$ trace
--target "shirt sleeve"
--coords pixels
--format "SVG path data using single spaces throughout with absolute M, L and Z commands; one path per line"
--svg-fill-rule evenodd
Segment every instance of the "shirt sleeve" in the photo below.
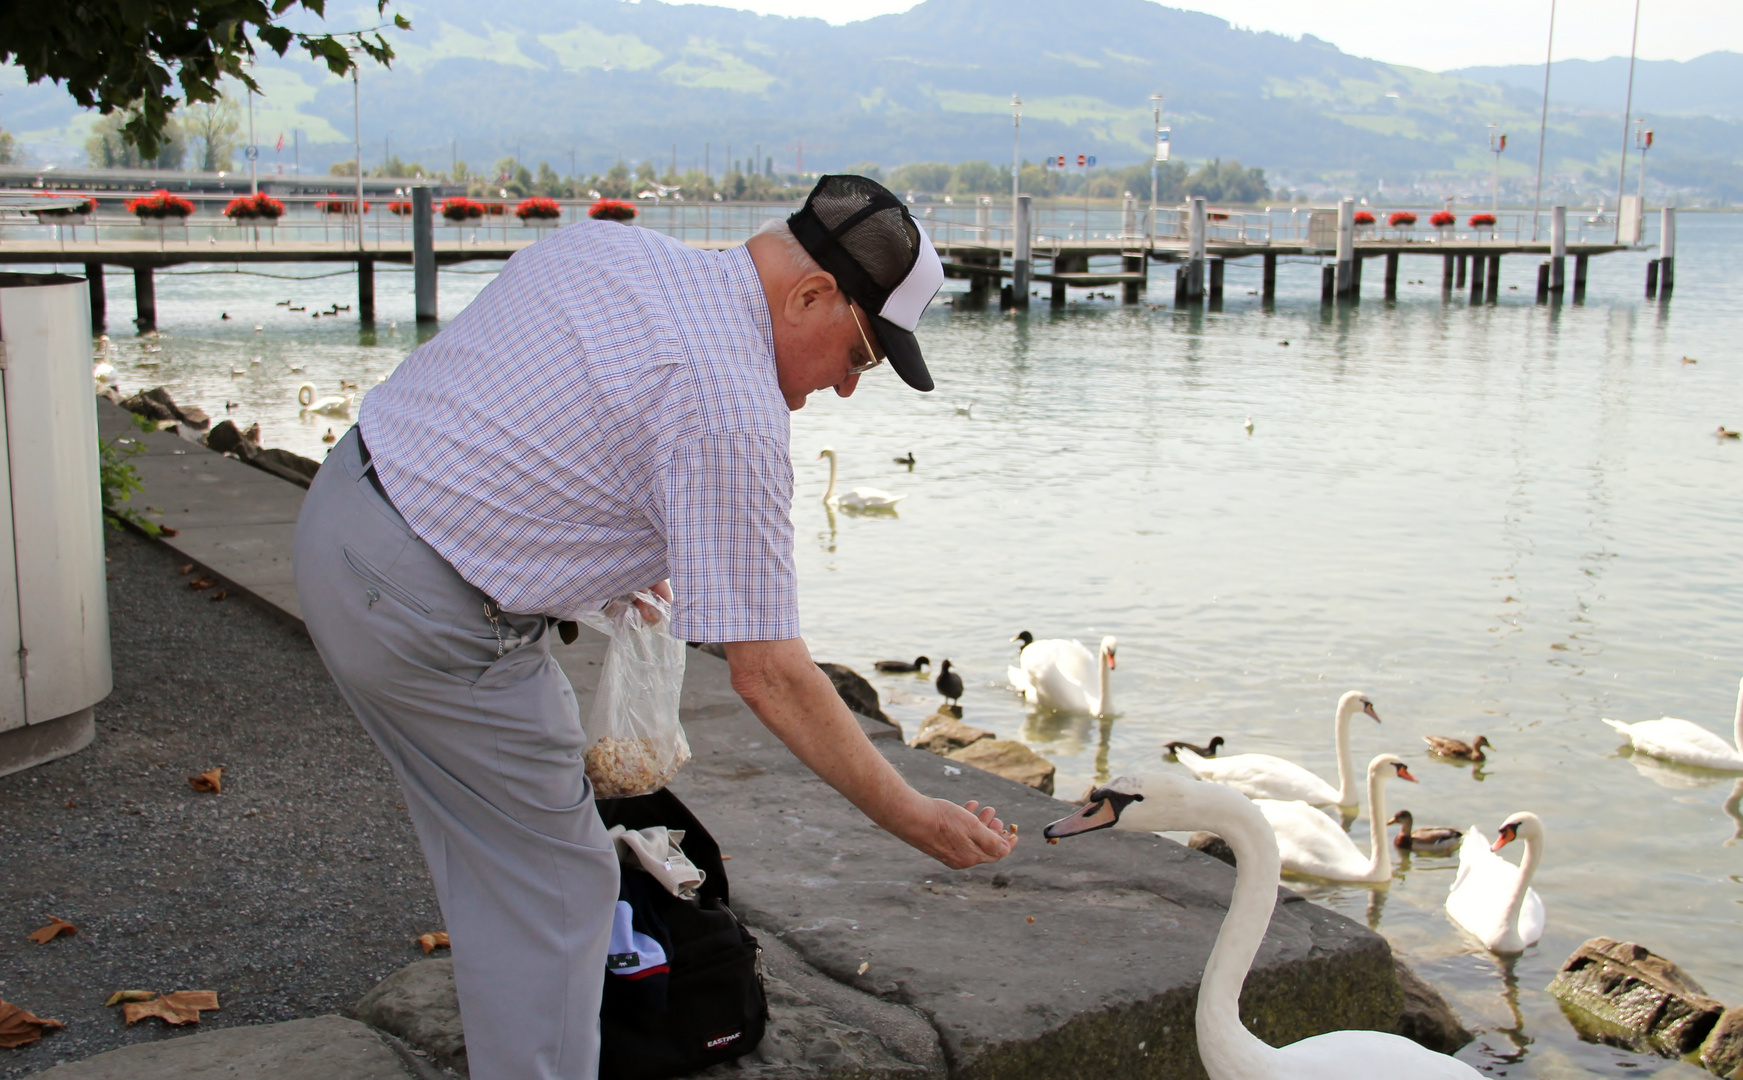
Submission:
M 705 435 L 676 448 L 661 486 L 668 561 L 674 595 L 673 634 L 684 640 L 710 642 L 790 640 L 800 636 L 791 515 L 794 481 L 788 448 L 765 436 L 742 434 Z

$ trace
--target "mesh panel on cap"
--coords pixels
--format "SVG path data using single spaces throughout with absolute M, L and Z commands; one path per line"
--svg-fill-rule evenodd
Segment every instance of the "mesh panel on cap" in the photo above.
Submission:
M 855 224 L 838 241 L 882 288 L 891 289 L 900 283 L 914 262 L 918 242 L 914 226 L 908 222 L 899 208 L 890 208 L 875 213 Z

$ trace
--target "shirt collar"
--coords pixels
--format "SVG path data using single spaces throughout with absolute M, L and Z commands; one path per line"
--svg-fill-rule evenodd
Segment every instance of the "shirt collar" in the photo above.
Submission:
M 772 321 L 765 292 L 759 274 L 746 244 L 721 252 L 721 264 L 729 286 L 750 312 L 760 335 L 766 355 L 772 366 L 774 359 Z

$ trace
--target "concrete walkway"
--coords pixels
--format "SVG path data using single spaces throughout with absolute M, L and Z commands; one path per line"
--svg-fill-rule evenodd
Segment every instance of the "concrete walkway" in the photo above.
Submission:
M 732 693 L 723 661 L 692 650 L 681 707 L 695 759 L 671 786 L 700 815 L 729 856 L 735 908 L 770 947 L 772 982 L 799 989 L 785 996 L 774 987 L 774 1034 L 741 1076 L 914 1076 L 996 1078 L 1200 1076 L 1192 1019 L 1200 973 L 1223 917 L 1234 871 L 1220 862 L 1158 837 L 1113 832 L 1058 847 L 1041 842 L 1041 826 L 1063 814 L 1065 804 L 1013 782 L 907 747 L 886 724 L 863 720 L 883 754 L 922 792 L 956 801 L 979 798 L 1019 825 L 1025 842 L 1003 864 L 957 873 L 928 861 L 869 823 L 793 758 Z M 140 435 L 120 409 L 99 401 L 102 432 L 140 438 L 147 449 L 136 460 L 147 487 L 132 502 L 178 532 L 163 542 L 285 617 L 299 618 L 291 585 L 290 544 L 303 489 L 168 434 Z M 1403 1002 L 1388 943 L 1359 925 L 1280 890 L 1279 906 L 1242 1000 L 1254 1032 L 1278 1044 L 1345 1026 L 1395 1029 Z M 592 695 L 604 647 L 590 634 L 558 654 L 579 696 Z M 809 1060 L 781 1043 L 829 1027 L 844 1029 L 836 1044 L 869 1047 L 862 1055 Z M 95 1069 L 106 1056 L 45 1074 L 70 1079 L 112 1075 Z M 181 1067 L 127 1070 L 134 1077 L 202 1075 Z M 816 1006 L 829 1016 L 800 1023 L 801 1009 Z M 302 1072 L 258 1070 L 243 1075 L 292 1077 Z M 233 1052 L 213 1038 L 211 1054 Z

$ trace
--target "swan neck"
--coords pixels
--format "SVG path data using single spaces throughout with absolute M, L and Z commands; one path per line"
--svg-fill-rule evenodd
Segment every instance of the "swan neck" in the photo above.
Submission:
M 1385 781 L 1384 766 L 1380 769 L 1370 768 L 1368 775 L 1368 801 L 1367 814 L 1370 831 L 1370 880 L 1383 881 L 1391 878 L 1392 866 L 1391 847 L 1386 838 L 1385 828 L 1381 823 L 1386 820 L 1384 793 Z
M 837 478 L 837 462 L 836 457 L 833 453 L 826 456 L 830 467 L 827 487 L 823 499 L 826 503 L 831 501 L 835 494 Z
M 1110 667 L 1108 663 L 1107 649 L 1103 647 L 1098 651 L 1099 679 L 1099 690 L 1095 712 L 1098 717 L 1104 717 L 1111 713 L 1110 678 Z
M 1734 743 L 1740 756 L 1743 756 L 1743 680 L 1739 681 L 1739 690 L 1734 723 Z
M 1338 790 L 1338 802 L 1340 806 L 1350 805 L 1354 800 L 1356 782 L 1351 754 L 1349 726 L 1355 709 L 1340 708 L 1336 714 L 1334 728 L 1339 783 Z
M 1274 831 L 1256 812 L 1209 825 L 1227 841 L 1236 856 L 1236 879 L 1227 913 L 1205 966 L 1196 1011 L 1196 1030 L 1201 1058 L 1211 1080 L 1234 1080 L 1273 1075 L 1277 1051 L 1250 1033 L 1240 1021 L 1239 994 L 1270 922 L 1275 905 L 1281 866 Z
M 1506 923 L 1507 927 L 1517 927 L 1519 915 L 1526 895 L 1542 856 L 1543 841 L 1541 836 L 1528 836 L 1520 837 L 1525 849 L 1520 865 L 1518 876 L 1508 903 Z

